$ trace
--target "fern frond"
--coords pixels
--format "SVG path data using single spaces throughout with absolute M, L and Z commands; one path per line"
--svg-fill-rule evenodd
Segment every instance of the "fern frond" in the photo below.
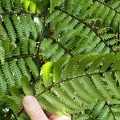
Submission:
M 21 52 L 20 51 L 20 45 L 18 43 L 17 46 L 12 52 L 13 56 L 19 56 Z
M 51 13 L 56 6 L 60 6 L 65 0 L 61 0 L 57 1 L 50 0 L 50 11 Z
M 45 87 L 46 87 L 52 84 L 52 79 L 51 81 L 52 77 L 52 73 L 51 75 L 52 70 L 51 72 L 50 70 L 52 66 L 52 62 L 47 62 L 42 68 L 42 74 L 41 72 L 43 80 Z
M 82 85 L 80 85 L 79 80 L 76 80 L 76 82 L 70 81 L 71 87 L 75 90 L 73 91 L 78 91 L 79 89 L 79 92 L 74 94 L 78 95 L 81 99 L 83 99 L 85 101 L 89 103 L 89 102 L 92 103 L 90 102 L 95 102 L 94 98 L 90 97 L 88 92 L 86 91 Z M 84 93 L 84 94 L 83 95 L 83 93 Z
M 30 39 L 29 42 L 29 54 L 35 54 L 36 52 L 36 42 L 34 40 Z
M 5 52 L 5 58 L 7 58 L 11 57 L 12 53 L 12 51 L 16 48 L 16 44 L 14 42 L 10 42 L 10 40 L 8 39 L 4 39 L 2 42 Z
M 31 0 L 25 0 L 24 2 L 23 0 L 23 5 L 25 10 L 27 11 L 29 9 L 30 1 Z
M 2 66 L 2 69 L 3 73 L 8 85 L 10 86 L 8 87 L 13 86 L 15 85 L 15 81 L 13 76 L 10 70 L 9 63 L 5 62 Z
M 116 85 L 117 80 L 115 83 L 115 81 L 111 76 L 112 73 L 111 73 L 107 72 L 109 73 L 104 73 L 105 80 L 108 85 L 108 89 L 112 90 L 111 91 L 111 95 L 113 92 L 113 97 L 115 95 L 117 99 L 118 97 L 118 100 L 120 96 L 119 95 L 119 89 L 117 87 L 117 83 Z M 109 80 L 108 81 L 108 79 L 109 79 Z
M 30 11 L 34 13 L 35 13 L 36 9 L 36 4 L 34 2 L 30 2 L 29 7 Z
M 111 38 L 115 38 L 116 37 L 115 34 L 109 34 L 101 36 L 103 39 L 104 40 L 110 40 Z
M 41 35 L 43 28 L 43 22 L 42 21 L 39 17 L 35 16 L 34 19 L 35 24 L 38 35 L 41 36 Z
M 11 41 L 14 42 L 16 41 L 16 35 L 15 30 L 13 26 L 9 16 L 7 15 L 5 16 L 3 16 L 3 20 L 5 25 L 8 32 L 8 34 L 10 38 Z
M 17 106 L 19 110 L 22 109 L 22 100 L 23 98 L 20 94 L 17 87 L 16 86 L 12 86 L 11 88 L 10 86 L 10 92 L 11 94 L 13 99 L 14 99 Z M 16 112 L 17 112 L 17 111 L 16 110 Z
M 31 34 L 33 39 L 36 40 L 38 36 L 37 29 L 34 21 L 31 16 L 27 16 L 27 21 L 29 28 Z
M 4 113 L 0 115 L 0 119 L 14 119 L 18 120 L 29 119 L 28 115 L 23 111 L 22 100 L 25 95 L 34 95 L 38 100 L 43 108 L 44 109 L 49 112 L 60 115 L 71 115 L 73 120 L 119 120 L 120 116 L 120 97 L 119 93 L 120 83 L 120 57 L 119 48 L 120 38 L 119 34 L 120 14 L 120 0 L 61 0 L 57 1 L 51 0 L 0 0 L 0 91 L 0 113 Z
M 15 0 L 14 2 L 13 0 L 14 11 L 17 11 L 18 12 L 22 10 L 21 0 Z
M 45 56 L 47 59 L 51 57 L 52 57 L 53 53 L 58 50 L 58 46 L 59 48 L 58 44 L 55 43 L 53 44 L 46 50 L 44 54 L 45 54 Z
M 108 94 L 109 91 L 104 87 L 103 89 L 103 85 L 102 81 L 103 83 L 102 79 L 98 79 L 101 77 L 98 75 L 93 75 L 92 78 L 94 83 L 98 90 L 99 92 L 100 90 L 100 92 L 103 96 L 103 97 L 109 101 L 112 101 L 111 97 L 113 97 Z
M 55 42 L 62 45 L 65 44 L 64 51 L 66 47 L 70 49 L 67 51 L 72 51 L 73 55 L 79 54 L 82 53 L 86 53 L 91 51 L 105 53 L 113 52 L 117 51 L 112 47 L 109 47 L 110 43 L 109 41 L 111 38 L 111 45 L 113 46 L 118 42 L 114 39 L 116 39 L 116 35 L 114 34 L 101 34 L 103 35 L 97 33 L 96 29 L 99 29 L 99 25 L 98 27 L 90 24 L 90 25 L 86 22 L 84 21 L 90 20 L 88 21 L 93 21 L 94 19 L 88 19 L 86 18 L 85 20 L 75 16 L 69 12 L 67 12 L 65 11 L 66 5 L 64 9 L 64 6 L 61 10 L 59 7 L 57 7 L 55 13 L 56 13 L 54 17 L 53 14 L 50 14 L 52 16 L 48 16 L 47 21 L 48 22 L 50 22 L 51 28 L 54 26 L 55 26 L 55 31 L 52 36 L 54 41 Z M 79 35 L 79 37 L 78 41 L 74 38 Z M 97 6 L 95 4 L 99 5 L 98 4 L 98 2 L 96 2 L 95 1 L 94 6 Z M 96 23 L 91 22 L 94 24 L 97 24 L 97 20 L 95 20 L 95 22 Z M 67 23 L 65 21 L 70 22 L 66 25 L 63 25 Z M 89 6 L 93 3 L 91 3 L 87 6 Z M 62 16 L 63 14 L 63 17 L 58 17 L 61 16 Z M 63 29 L 62 26 L 65 26 Z M 75 46 L 73 43 L 75 43 L 76 42 Z M 55 17 L 56 19 L 52 18 Z M 51 57 L 50 55 L 49 58 Z M 95 8 L 97 7 L 93 7 Z M 54 11 L 52 12 L 54 13 Z M 61 34 L 62 32 L 62 36 Z M 57 12 L 58 11 L 60 12 Z M 84 27 L 85 26 L 87 27 Z
M 0 46 L 0 62 L 2 65 L 5 61 L 5 52 L 4 48 Z
M 27 76 L 23 76 L 21 79 L 22 84 L 22 88 L 24 92 L 25 95 L 33 95 L 33 91 L 31 89 L 29 85 L 29 81 Z
M 75 110 L 71 109 L 67 106 L 66 107 L 65 103 L 63 107 L 63 103 L 57 98 L 59 97 L 54 96 L 54 94 L 50 92 L 51 93 L 47 92 L 43 94 L 42 93 L 42 97 L 43 97 L 50 103 L 48 104 L 52 104 L 55 108 L 56 106 L 58 110 L 61 111 L 62 114 L 73 113 L 75 113 Z M 57 110 L 56 113 L 57 115 Z M 39 100 L 39 99 L 38 98 L 38 100 Z
M 118 71 L 116 71 L 115 74 L 115 76 L 119 84 L 120 84 L 120 72 Z
M 81 100 L 81 96 L 75 95 L 79 93 L 76 93 L 71 85 L 67 82 L 65 83 L 60 85 L 60 86 L 65 92 L 75 103 L 79 104 L 79 106 L 83 106 L 81 105 L 86 106 L 88 106 L 88 103 L 82 99 Z M 83 101 L 84 101 L 84 102 L 83 103 Z
M 104 101 L 100 102 L 98 100 L 98 103 L 93 105 L 93 107 L 91 113 L 91 117 L 93 118 L 97 118 L 103 109 L 105 105 L 105 102 Z
M 2 4 L 2 6 L 5 10 L 7 12 L 11 12 L 12 10 L 12 5 L 10 0 L 1 0 Z
M 0 12 L 3 13 L 2 2 L 1 0 L 0 3 Z
M 68 101 L 69 96 L 67 96 L 67 94 L 63 91 L 62 90 L 60 87 L 61 86 L 56 86 L 50 90 L 54 93 L 55 93 L 58 98 L 60 98 L 60 101 L 67 105 L 69 107 L 75 110 L 77 110 L 75 109 L 79 110 L 79 105 L 78 107 L 79 104 L 73 102 L 73 100 L 69 99 Z M 84 107 L 85 106 L 82 107 L 81 105 L 81 111 Z M 71 105 L 71 103 L 72 103 L 72 104 Z
M 7 85 L 4 77 L 1 69 L 0 70 L 0 77 L 1 75 L 0 80 L 0 92 L 1 90 L 0 95 L 1 95 L 5 94 L 7 90 Z
M 37 79 L 39 75 L 37 66 L 36 65 L 32 59 L 31 57 L 27 57 L 26 59 L 25 57 L 25 61 L 30 70 L 30 73 L 31 71 L 33 75 L 35 80 Z
M 111 117 L 114 119 L 111 113 L 110 112 L 110 117 L 109 116 L 109 108 L 106 106 L 105 106 L 100 115 L 99 118 L 99 119 L 103 120 L 108 118 L 107 117 L 112 118 Z
M 8 36 L 6 31 L 2 24 L 3 24 L 1 21 L 0 28 L 0 39 L 5 40 L 3 39 L 8 39 Z
M 29 80 L 31 80 L 31 78 L 30 71 L 29 71 L 25 62 L 23 58 L 19 59 L 18 60 L 18 65 L 23 75 L 28 77 Z
M 23 55 L 28 54 L 29 46 L 29 42 L 27 38 L 23 36 L 21 37 L 20 38 L 20 42 L 21 52 Z
M 41 96 L 42 97 L 38 97 L 38 101 L 41 103 L 42 107 L 48 111 L 50 111 L 52 113 L 56 113 L 60 115 L 62 114 L 63 115 L 63 113 L 62 113 L 54 106 L 52 105 L 54 104 L 50 104 L 45 98 Z
M 12 15 L 12 19 L 16 29 L 18 36 L 19 38 L 19 36 L 23 36 L 23 31 L 19 18 L 20 17 L 16 15 Z
M 24 35 L 27 37 L 25 38 L 29 38 L 30 34 L 30 29 L 28 25 L 27 16 L 28 15 L 21 14 L 20 17 L 21 24 L 23 29 Z
M 78 116 L 73 118 L 73 120 L 89 120 L 90 117 L 86 114 L 80 114 L 82 115 L 78 115 Z
M 17 86 L 21 87 L 21 81 L 20 80 L 22 76 L 22 74 L 18 66 L 16 61 L 14 60 L 9 62 L 10 66 L 10 69 L 13 75 Z

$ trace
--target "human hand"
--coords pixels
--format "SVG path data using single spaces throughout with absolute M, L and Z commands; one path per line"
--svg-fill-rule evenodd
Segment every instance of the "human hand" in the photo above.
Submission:
M 47 112 L 45 113 L 42 109 L 40 105 L 36 99 L 32 96 L 27 96 L 25 97 L 24 97 L 23 101 L 23 105 L 28 115 L 30 116 L 31 120 L 71 120 L 71 117 L 69 116 L 57 116 L 53 114 L 51 114 Z

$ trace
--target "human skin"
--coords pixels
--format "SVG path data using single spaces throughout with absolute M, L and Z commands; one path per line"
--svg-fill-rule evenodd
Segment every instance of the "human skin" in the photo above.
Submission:
M 59 116 L 52 114 L 48 112 L 44 112 L 40 105 L 36 99 L 35 97 L 31 96 L 25 96 L 23 100 L 23 104 L 24 108 L 31 119 L 32 120 L 71 120 L 71 117 L 69 116 Z

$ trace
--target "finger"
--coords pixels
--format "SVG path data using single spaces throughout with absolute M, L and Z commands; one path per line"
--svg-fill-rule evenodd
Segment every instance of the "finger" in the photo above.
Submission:
M 23 101 L 23 105 L 28 115 L 30 116 L 31 120 L 48 120 L 48 119 L 44 113 L 41 107 L 36 99 L 32 96 L 27 96 L 25 97 L 24 97 Z
M 48 118 L 52 115 L 53 115 L 53 114 L 49 112 L 44 110 L 44 112 Z
M 52 114 L 49 118 L 49 120 L 71 120 L 71 116 L 58 116 L 53 114 L 53 116 Z

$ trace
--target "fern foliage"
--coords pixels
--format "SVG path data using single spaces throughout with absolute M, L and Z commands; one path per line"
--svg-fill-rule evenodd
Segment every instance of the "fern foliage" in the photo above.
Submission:
M 59 115 L 71 115 L 73 120 L 119 120 L 120 116 L 120 66 L 120 14 L 120 0 L 60 0 L 56 1 L 52 0 L 0 0 L 0 92 L 0 119 L 23 120 L 29 120 L 29 118 L 25 112 L 22 104 L 22 100 L 25 95 L 34 95 L 38 100 L 44 109 L 52 113 Z

